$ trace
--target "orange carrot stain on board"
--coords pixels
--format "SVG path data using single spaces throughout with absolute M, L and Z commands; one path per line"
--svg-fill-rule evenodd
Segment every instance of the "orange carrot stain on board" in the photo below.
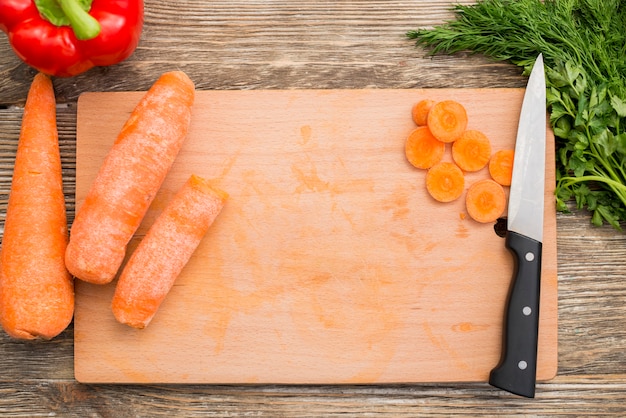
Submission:
M 207 350 L 217 355 L 225 351 L 229 343 L 229 328 L 233 322 L 241 320 L 242 316 L 255 315 L 274 303 L 286 293 L 284 286 L 290 283 L 279 280 L 269 280 L 277 274 L 274 261 L 279 258 L 283 237 L 274 237 L 268 239 L 268 228 L 264 222 L 257 222 L 256 217 L 267 220 L 267 225 L 275 225 L 278 219 L 284 219 L 285 210 L 277 211 L 274 197 L 281 192 L 280 185 L 273 184 L 271 180 L 260 171 L 247 169 L 243 174 L 243 184 L 232 203 L 223 214 L 223 225 L 228 225 L 228 231 L 214 230 L 215 237 L 220 239 L 220 246 L 212 245 L 212 257 L 210 273 L 206 272 L 207 280 L 201 284 L 199 297 L 204 308 L 203 315 L 207 318 L 201 333 L 207 337 Z M 258 245 L 263 241 L 268 245 Z
M 246 170 L 241 173 L 242 182 L 237 197 L 235 209 L 245 216 L 245 213 L 254 213 L 260 210 L 269 216 L 275 216 L 276 196 L 281 194 L 280 185 L 278 185 L 260 171 L 254 170 Z
M 421 324 L 425 333 L 425 334 L 433 345 L 436 348 L 446 353 L 449 358 L 455 363 L 457 368 L 463 370 L 467 370 L 470 366 L 462 358 L 456 350 L 449 344 L 444 336 L 440 334 L 435 332 L 428 321 L 426 321 Z M 434 326 L 437 328 L 437 325 Z
M 457 238 L 468 238 L 469 236 L 469 232 L 468 228 L 464 225 L 463 221 L 460 221 L 457 226 L 456 230 L 456 234 L 455 234 Z
M 336 158 L 336 160 L 340 167 L 344 169 L 346 168 L 346 164 L 342 156 L 338 155 L 334 157 Z
M 335 210 L 339 210 L 341 214 L 342 214 L 344 218 L 353 229 L 357 227 L 357 224 L 354 219 L 354 214 L 343 209 L 338 209 L 338 206 L 335 202 L 332 206 L 333 213 Z
M 229 326 L 234 317 L 241 314 L 248 315 L 252 314 L 266 304 L 272 304 L 284 293 L 284 289 L 278 286 L 264 287 L 248 292 L 235 289 L 232 284 L 226 283 L 226 280 L 217 280 L 217 282 L 209 286 L 210 291 L 207 295 L 207 306 L 209 306 L 208 317 L 206 324 L 203 329 L 204 335 L 212 339 L 213 343 L 213 350 L 214 354 L 218 354 L 224 351 L 226 338 Z
M 487 325 L 482 325 L 476 324 L 469 322 L 464 322 L 456 324 L 455 324 L 451 327 L 452 331 L 457 332 L 465 333 L 472 332 L 483 331 L 489 328 L 489 326 Z
M 148 383 L 153 382 L 154 378 L 150 373 L 141 368 L 138 368 L 132 358 L 128 358 L 121 356 L 114 355 L 104 350 L 101 355 L 105 357 L 103 360 L 108 364 L 114 365 L 117 370 L 123 375 L 130 380 L 137 383 Z
M 330 192 L 337 195 L 345 193 L 370 193 L 374 192 L 374 188 L 375 184 L 374 180 L 368 179 L 344 179 L 346 180 L 335 181 L 329 183 L 329 188 Z
M 302 140 L 301 145 L 305 145 L 311 140 L 312 134 L 312 129 L 310 125 L 302 125 L 300 129 L 300 133 Z
M 397 188 L 388 198 L 383 201 L 381 206 L 383 210 L 391 212 L 392 216 L 392 220 L 399 221 L 407 219 L 410 213 L 409 202 L 409 198 L 407 194 L 402 192 L 401 188 Z
M 307 192 L 320 192 L 329 190 L 329 183 L 321 179 L 318 174 L 315 165 L 311 163 L 306 167 L 298 163 L 291 164 L 291 170 L 298 182 L 295 192 L 298 193 Z
M 262 172 L 255 170 L 250 169 L 248 170 L 244 170 L 241 174 L 243 181 L 243 185 L 239 194 L 243 196 L 251 196 L 249 195 L 262 196 L 268 194 L 268 190 L 263 190 L 262 186 L 270 184 L 269 180 L 264 176 Z
M 396 241 L 404 245 L 408 253 L 418 255 L 422 253 L 422 241 L 423 237 L 418 239 L 419 236 L 413 227 L 409 229 L 401 232 L 392 231 L 388 234 Z
M 231 156 L 225 160 L 224 165 L 221 172 L 219 176 L 216 177 L 219 179 L 224 179 L 231 171 L 233 167 L 234 167 L 240 153 L 239 151 L 238 153 L 232 156 Z
M 338 373 L 334 378 L 347 383 L 373 381 L 381 374 L 392 359 L 398 342 L 394 333 L 402 327 L 402 320 L 393 309 L 389 309 L 388 301 L 402 297 L 393 293 L 399 291 L 380 267 L 371 267 L 364 265 L 359 267 L 355 266 L 338 274 L 335 270 L 320 270 L 298 280 L 298 287 L 302 289 L 294 294 L 291 316 L 297 332 L 314 354 L 322 357 L 328 362 L 343 365 L 330 373 Z M 347 364 L 351 372 L 346 371 Z

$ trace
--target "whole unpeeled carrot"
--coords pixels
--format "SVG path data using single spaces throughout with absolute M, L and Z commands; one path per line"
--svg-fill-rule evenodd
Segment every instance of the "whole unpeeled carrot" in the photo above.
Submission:
M 139 226 L 145 214 L 171 167 L 185 139 L 191 119 L 191 110 L 195 94 L 194 84 L 184 72 L 174 71 L 162 75 L 139 102 L 122 129 L 108 154 L 82 204 L 78 209 L 70 233 L 70 239 L 65 259 L 67 267 L 74 276 L 85 281 L 98 284 L 108 283 L 114 278 L 125 256 L 127 245 Z
M 224 205 L 227 198 L 227 193 L 213 187 L 205 180 L 193 174 L 159 216 L 132 254 L 119 277 L 112 302 L 112 311 L 119 322 L 137 328 L 144 328 L 150 321 L 169 292 L 175 281 Z
M 56 117 L 56 104 L 51 80 L 43 74 L 38 74 L 34 78 L 28 94 L 23 116 L 5 222 L 5 226 L 0 253 L 0 320 L 3 328 L 12 337 L 21 339 L 52 338 L 62 332 L 72 320 L 74 309 L 74 296 L 73 279 L 64 266 L 64 256 L 67 244 L 67 225 Z

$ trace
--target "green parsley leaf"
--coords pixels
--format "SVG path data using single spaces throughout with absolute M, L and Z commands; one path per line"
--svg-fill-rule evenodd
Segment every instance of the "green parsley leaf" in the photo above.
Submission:
M 547 108 L 550 113 L 550 123 L 556 138 L 556 208 L 561 211 L 568 211 L 567 200 L 574 199 L 578 208 L 591 211 L 591 222 L 595 225 L 609 224 L 618 230 L 626 219 L 626 99 L 626 2 L 621 0 L 479 0 L 475 5 L 453 5 L 454 19 L 432 28 L 407 31 L 408 38 L 415 39 L 416 45 L 428 47 L 431 54 L 470 51 L 483 54 L 497 60 L 510 62 L 522 68 L 522 74 L 529 74 L 529 70 L 538 54 L 543 54 L 546 73 L 547 95 Z

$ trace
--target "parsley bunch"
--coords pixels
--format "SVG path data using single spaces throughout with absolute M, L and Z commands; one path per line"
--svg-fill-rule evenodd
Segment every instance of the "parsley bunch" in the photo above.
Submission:
M 587 209 L 592 213 L 591 222 L 599 226 L 606 222 L 619 230 L 621 222 L 626 221 L 626 0 L 490 0 L 480 0 L 475 5 L 454 5 L 455 19 L 433 28 L 411 31 L 406 34 L 419 45 L 429 46 L 431 54 L 471 51 L 523 67 L 527 75 L 538 54 L 542 52 L 546 68 L 547 106 L 550 116 L 550 122 L 556 137 L 557 161 L 556 205 L 558 210 L 567 211 L 567 201 L 574 198 L 579 209 Z

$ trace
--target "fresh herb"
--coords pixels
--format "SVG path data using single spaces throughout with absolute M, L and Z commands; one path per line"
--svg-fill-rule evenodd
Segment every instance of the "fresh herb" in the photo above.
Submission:
M 546 66 L 547 108 L 550 113 L 550 122 L 556 137 L 557 161 L 556 209 L 564 212 L 568 210 L 567 201 L 574 199 L 579 209 L 587 209 L 592 213 L 591 222 L 599 226 L 606 222 L 620 230 L 620 223 L 626 220 L 626 0 L 482 0 L 473 5 L 453 5 L 455 18 L 434 28 L 411 31 L 406 34 L 418 44 L 428 47 L 431 54 L 470 51 L 483 54 L 497 60 L 507 61 L 524 68 L 524 73 L 528 74 L 538 54 L 542 52 Z

